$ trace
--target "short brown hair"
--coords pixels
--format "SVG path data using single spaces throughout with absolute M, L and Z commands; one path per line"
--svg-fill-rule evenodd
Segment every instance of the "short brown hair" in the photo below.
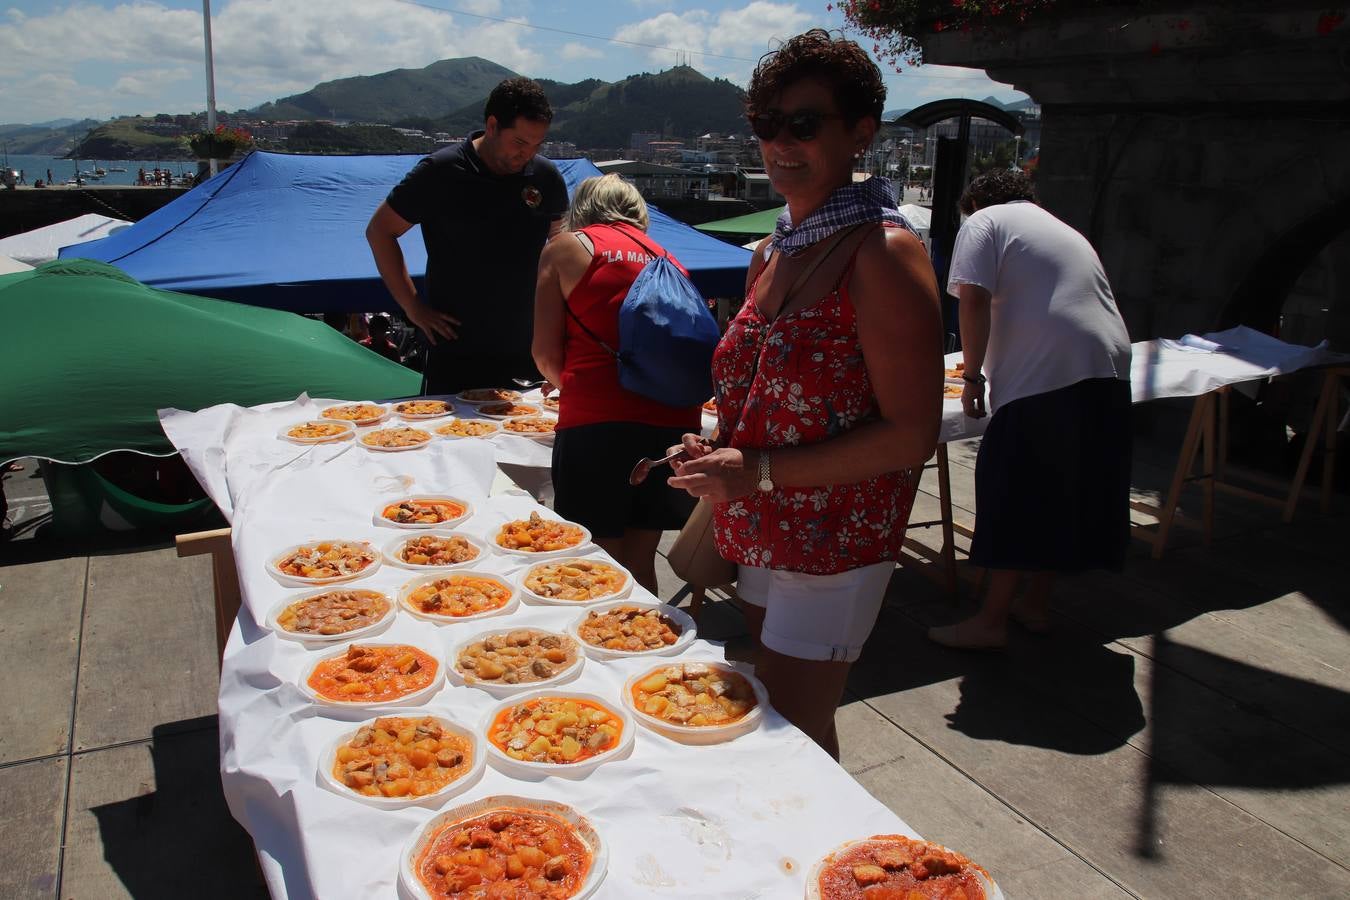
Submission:
M 804 79 L 816 78 L 829 88 L 845 121 L 850 127 L 866 116 L 879 122 L 883 111 L 886 93 L 879 68 L 857 43 L 842 36 L 835 37 L 823 29 L 813 29 L 789 39 L 776 49 L 762 56 L 751 78 L 745 101 L 746 113 L 750 116 L 766 111 L 775 97 L 792 84 Z
M 960 198 L 959 205 L 961 212 L 968 216 L 980 209 L 995 205 L 1022 200 L 1035 202 L 1035 196 L 1031 181 L 1026 174 L 1019 170 L 1009 169 L 1000 169 L 979 176 L 972 180 Z
M 495 117 L 500 128 L 511 128 L 519 116 L 540 122 L 551 123 L 553 116 L 551 106 L 541 86 L 531 78 L 517 77 L 501 81 L 491 92 L 485 106 L 484 118 Z

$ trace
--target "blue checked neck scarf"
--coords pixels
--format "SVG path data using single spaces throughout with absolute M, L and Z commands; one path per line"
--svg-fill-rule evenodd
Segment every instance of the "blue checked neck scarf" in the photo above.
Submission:
M 778 219 L 768 250 L 781 252 L 788 256 L 794 256 L 839 230 L 860 224 L 877 222 L 890 223 L 913 230 L 896 207 L 896 200 L 891 183 L 886 179 L 874 176 L 862 182 L 847 184 L 836 189 L 821 207 L 809 215 L 797 226 L 792 226 L 788 209 L 784 210 Z

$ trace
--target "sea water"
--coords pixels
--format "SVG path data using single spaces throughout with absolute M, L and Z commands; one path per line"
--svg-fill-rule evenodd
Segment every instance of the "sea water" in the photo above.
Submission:
M 135 185 L 138 169 L 143 168 L 149 176 L 156 167 L 168 169 L 175 179 L 181 174 L 196 175 L 197 165 L 196 160 L 104 160 L 82 159 L 78 161 L 80 172 L 91 172 L 97 167 L 108 169 L 115 167 L 126 168 L 125 172 L 110 172 L 102 179 L 86 179 L 86 184 L 117 185 Z M 75 176 L 77 160 L 48 156 L 8 154 L 9 168 L 23 171 L 27 184 L 31 186 L 35 180 L 46 179 L 46 170 L 51 169 L 54 183 L 60 185 Z M 0 166 L 4 158 L 0 155 Z

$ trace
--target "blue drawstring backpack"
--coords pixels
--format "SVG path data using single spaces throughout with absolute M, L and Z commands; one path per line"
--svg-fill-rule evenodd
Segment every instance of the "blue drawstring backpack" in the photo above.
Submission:
M 657 402 L 676 407 L 699 405 L 712 396 L 711 361 L 721 330 L 699 291 L 666 253 L 657 254 L 642 242 L 633 238 L 652 258 L 637 275 L 621 306 L 619 316 L 619 350 L 610 347 L 581 322 L 568 306 L 567 311 L 580 328 L 616 359 L 621 387 Z

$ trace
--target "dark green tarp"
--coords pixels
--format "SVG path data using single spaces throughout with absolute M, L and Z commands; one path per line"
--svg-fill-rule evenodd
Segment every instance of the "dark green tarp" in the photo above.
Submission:
M 365 349 L 323 323 L 290 313 L 149 288 L 112 266 L 86 259 L 53 260 L 31 271 L 0 276 L 0 375 L 0 461 L 29 456 L 71 463 L 84 462 L 116 449 L 163 455 L 174 451 L 159 426 L 156 410 L 166 407 L 193 410 L 228 402 L 245 406 L 292 399 L 306 390 L 312 396 L 361 399 L 409 396 L 420 391 L 421 375 Z

